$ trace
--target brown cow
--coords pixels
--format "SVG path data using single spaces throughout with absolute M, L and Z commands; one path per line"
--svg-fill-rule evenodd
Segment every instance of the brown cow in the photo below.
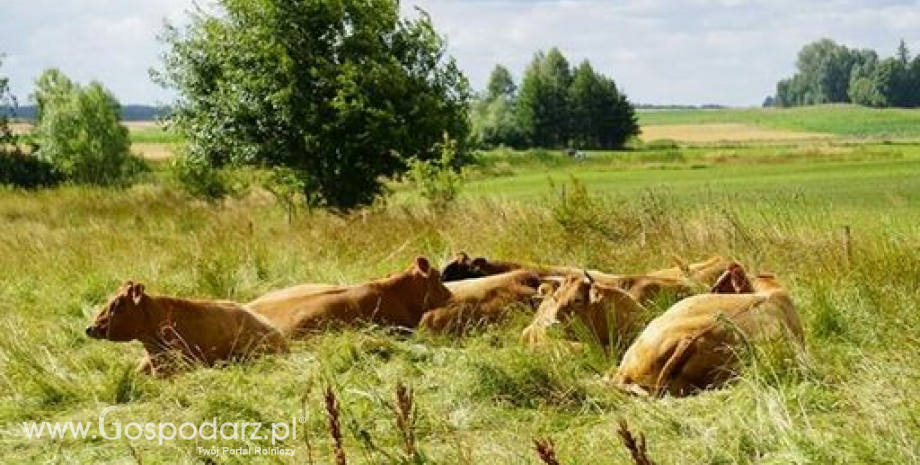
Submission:
M 317 292 L 291 293 L 285 298 L 261 298 L 247 305 L 254 311 L 267 317 L 287 336 L 301 336 L 321 330 L 331 325 L 370 323 L 408 328 L 415 328 L 426 311 L 443 305 L 451 296 L 450 292 L 441 281 L 440 271 L 431 267 L 427 259 L 419 256 L 407 271 L 361 285 L 339 286 Z
M 248 308 L 264 307 L 276 302 L 281 302 L 290 301 L 307 297 L 312 295 L 344 288 L 348 286 L 344 285 L 323 284 L 303 284 L 269 292 L 246 304 Z
M 252 313 L 238 304 L 229 301 L 192 300 L 145 294 L 143 285 L 128 281 L 97 315 L 93 324 L 85 329 L 88 337 L 118 342 L 141 341 L 147 353 L 138 368 L 141 372 L 162 376 L 169 375 L 178 367 L 175 362 L 198 363 L 213 367 L 216 362 L 247 358 L 262 353 L 286 352 L 287 347 L 282 334 L 263 317 Z
M 734 376 L 744 340 L 755 342 L 778 339 L 788 334 L 800 347 L 804 345 L 803 330 L 795 307 L 787 291 L 778 283 L 773 275 L 764 274 L 757 277 L 752 284 L 753 293 L 737 294 L 703 294 L 685 299 L 651 322 L 627 351 L 613 378 L 614 383 L 620 388 L 633 393 L 657 396 L 667 393 L 678 396 L 687 395 L 706 388 L 719 386 Z M 731 273 L 738 274 L 738 268 L 733 268 Z
M 523 304 L 529 307 L 537 295 L 541 280 L 537 274 L 526 270 L 518 270 L 491 276 L 452 282 L 444 284 L 451 291 L 452 297 L 446 304 L 425 314 L 418 326 L 434 333 L 450 333 L 459 334 L 480 325 L 497 323 L 506 318 L 514 305 Z
M 577 336 L 574 325 L 583 325 L 600 344 L 607 346 L 619 343 L 626 344 L 639 329 L 638 325 L 647 310 L 631 295 L 618 287 L 596 283 L 589 273 L 584 272 L 582 276 L 570 275 L 561 287 L 541 304 L 533 321 L 522 333 L 521 341 L 533 346 L 546 342 L 548 328 L 557 323 L 563 323 L 565 331 L 572 336 Z

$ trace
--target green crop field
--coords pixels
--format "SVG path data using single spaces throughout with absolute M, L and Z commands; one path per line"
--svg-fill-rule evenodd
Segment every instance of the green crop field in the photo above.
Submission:
M 762 127 L 864 138 L 897 139 L 906 138 L 915 139 L 920 138 L 920 110 L 896 109 L 874 109 L 849 105 L 829 105 L 821 106 L 780 109 L 730 109 L 708 110 L 651 110 L 638 112 L 640 124 L 644 126 L 657 125 L 710 124 L 717 123 L 739 123 Z
M 203 458 L 198 447 L 272 446 L 267 439 L 180 440 L 30 439 L 23 432 L 23 421 L 93 421 L 107 405 L 120 407 L 105 418 L 111 432 L 115 422 L 283 422 L 300 421 L 297 438 L 279 444 L 297 450 L 295 457 L 254 457 L 264 463 L 332 463 L 334 459 L 322 393 L 329 387 L 338 395 L 347 463 L 538 464 L 533 439 L 552 439 L 561 464 L 623 464 L 631 460 L 616 431 L 621 419 L 646 438 L 649 456 L 658 464 L 717 463 L 920 463 L 920 221 L 920 146 L 909 143 L 835 141 L 694 147 L 651 145 L 624 152 L 592 153 L 582 162 L 550 152 L 480 154 L 458 201 L 443 212 L 429 208 L 409 186 L 395 185 L 391 201 L 346 216 L 300 211 L 293 221 L 260 189 L 215 206 L 191 200 L 174 190 L 157 169 L 143 183 L 121 190 L 68 187 L 36 192 L 0 190 L 0 411 L 0 463 L 236 463 L 244 457 Z M 151 293 L 248 301 L 270 290 L 300 283 L 358 283 L 405 269 L 417 254 L 441 263 L 460 250 L 479 256 L 595 268 L 616 273 L 636 273 L 672 266 L 672 254 L 696 261 L 717 254 L 738 259 L 753 271 L 772 271 L 789 287 L 806 328 L 807 352 L 795 355 L 765 347 L 750 347 L 742 376 L 727 387 L 686 398 L 641 399 L 618 392 L 604 381 L 622 355 L 590 344 L 580 350 L 562 345 L 533 350 L 517 342 L 531 315 L 521 308 L 511 322 L 461 338 L 395 333 L 382 328 L 339 330 L 293 344 L 291 353 L 218 369 L 199 369 L 162 381 L 133 373 L 142 347 L 88 339 L 83 331 L 110 294 L 125 280 L 142 281 Z M 848 118 L 864 111 L 848 108 L 820 108 L 824 122 L 803 123 L 789 113 L 754 111 L 641 113 L 645 124 L 683 124 L 764 115 L 763 125 L 858 135 Z M 406 459 L 393 411 L 397 382 L 413 388 L 416 413 L 413 430 L 421 459 Z M 873 134 L 914 134 L 904 121 L 915 116 L 905 111 L 876 124 Z M 776 114 L 785 114 L 783 122 L 766 122 Z

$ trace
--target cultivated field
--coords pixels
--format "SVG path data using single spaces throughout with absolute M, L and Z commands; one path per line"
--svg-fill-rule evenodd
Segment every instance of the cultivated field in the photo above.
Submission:
M 539 464 L 532 440 L 551 437 L 562 464 L 623 464 L 631 461 L 615 430 L 621 418 L 647 438 L 649 456 L 660 464 L 713 463 L 920 463 L 920 332 L 920 146 L 892 136 L 910 129 L 864 129 L 849 121 L 853 108 L 824 108 L 825 122 L 772 120 L 763 127 L 847 135 L 820 140 L 691 144 L 650 143 L 630 152 L 594 153 L 581 162 L 550 152 L 484 154 L 471 172 L 461 200 L 444 212 L 431 211 L 408 187 L 398 186 L 390 202 L 344 217 L 302 211 L 289 225 L 284 212 L 258 191 L 216 207 L 186 199 L 164 182 L 158 169 L 148 180 L 125 191 L 67 187 L 35 193 L 0 190 L 0 310 L 6 316 L 0 329 L 0 461 L 62 463 L 236 463 L 253 457 L 202 459 L 197 447 L 271 445 L 265 440 L 110 441 L 102 439 L 28 440 L 21 429 L 24 421 L 95 421 L 104 407 L 118 405 L 106 422 L 283 421 L 305 416 L 297 439 L 283 444 L 297 449 L 297 457 L 256 458 L 264 463 L 334 463 L 322 392 L 331 386 L 339 396 L 347 463 L 407 463 L 393 412 L 397 382 L 413 387 L 417 412 L 414 433 L 425 464 Z M 151 293 L 248 300 L 272 289 L 303 282 L 354 283 L 403 270 L 417 254 L 441 262 L 460 250 L 489 257 L 573 265 L 626 274 L 671 266 L 671 254 L 698 260 L 716 254 L 736 258 L 755 270 L 774 271 L 793 293 L 805 324 L 808 353 L 796 355 L 752 348 L 744 376 L 729 387 L 688 398 L 640 399 L 621 394 L 602 382 L 621 356 L 592 347 L 579 351 L 560 346 L 534 352 L 518 343 L 519 331 L 530 321 L 524 312 L 509 326 L 481 331 L 463 339 L 394 334 L 378 328 L 334 332 L 293 345 L 292 353 L 240 366 L 195 371 L 164 381 L 133 374 L 141 347 L 89 340 L 82 332 L 106 298 L 127 278 L 144 282 Z M 641 115 L 648 124 L 756 124 L 728 112 Z M 899 113 L 888 122 L 868 121 L 870 128 L 896 128 L 920 113 Z
M 707 124 L 675 124 L 649 125 L 642 128 L 641 140 L 648 142 L 663 140 L 670 140 L 685 143 L 747 142 L 780 141 L 795 141 L 821 139 L 827 139 L 834 136 L 827 134 L 763 128 L 746 124 L 732 123 L 709 123 Z

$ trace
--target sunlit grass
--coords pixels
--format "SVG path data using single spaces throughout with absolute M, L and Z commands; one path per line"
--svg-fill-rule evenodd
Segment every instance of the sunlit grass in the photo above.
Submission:
M 123 191 L 67 187 L 39 192 L 0 191 L 0 410 L 4 460 L 12 462 L 135 462 L 125 440 L 28 440 L 21 433 L 21 421 L 94 420 L 108 404 L 122 407 L 108 421 L 201 422 L 216 416 L 222 421 L 290 421 L 292 416 L 306 416 L 301 437 L 284 445 L 299 449 L 296 459 L 270 458 L 266 462 L 305 463 L 308 439 L 315 464 L 333 461 L 321 393 L 330 385 L 341 402 L 344 444 L 351 463 L 390 463 L 402 444 L 392 416 L 393 391 L 398 380 L 413 387 L 418 411 L 416 438 L 427 463 L 537 463 L 532 438 L 552 437 L 561 463 L 628 463 L 616 434 L 620 417 L 647 436 L 650 456 L 660 463 L 918 463 L 920 356 L 920 223 L 920 169 L 910 155 L 903 159 L 846 160 L 652 169 L 637 159 L 615 170 L 558 160 L 558 172 L 512 161 L 510 176 L 484 176 L 465 187 L 464 199 L 444 212 L 432 211 L 406 194 L 384 205 L 348 216 L 300 212 L 289 225 L 283 211 L 258 192 L 218 207 L 188 200 L 156 179 Z M 516 342 L 527 317 L 463 338 L 395 335 L 378 328 L 333 332 L 293 345 L 291 354 L 222 369 L 201 369 L 170 380 L 154 380 L 132 373 L 142 348 L 86 339 L 82 331 L 105 298 L 128 278 L 146 283 L 148 292 L 246 301 L 272 289 L 304 282 L 358 283 L 404 269 L 417 254 L 442 262 L 459 249 L 483 256 L 589 267 L 628 274 L 671 265 L 671 253 L 694 260 L 716 254 L 738 258 L 754 269 L 774 271 L 789 287 L 801 311 L 809 352 L 799 359 L 767 348 L 751 355 L 744 376 L 728 388 L 685 399 L 642 400 L 620 394 L 602 382 L 614 363 L 593 348 L 530 350 Z M 145 463 L 195 463 L 196 448 L 212 442 L 175 441 L 162 446 L 142 440 L 132 444 Z M 570 182 L 570 174 L 580 179 L 587 192 Z M 217 441 L 237 448 L 249 442 Z

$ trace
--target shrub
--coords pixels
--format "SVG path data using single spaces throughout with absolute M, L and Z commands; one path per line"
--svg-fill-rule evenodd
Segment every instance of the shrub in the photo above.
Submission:
M 52 187 L 62 182 L 62 177 L 52 164 L 36 157 L 27 155 L 17 152 L 6 153 L 0 151 L 0 185 L 6 185 L 30 189 L 45 187 Z
M 458 195 L 463 178 L 462 174 L 457 171 L 458 161 L 458 153 L 457 142 L 449 138 L 445 134 L 444 141 L 439 146 L 441 155 L 440 159 L 424 161 L 417 159 L 410 160 L 409 177 L 411 181 L 420 192 L 421 196 L 427 200 L 431 206 L 438 210 L 442 210 L 455 200 Z
M 210 202 L 216 202 L 236 193 L 238 189 L 234 185 L 229 170 L 216 168 L 207 162 L 199 158 L 186 155 L 178 155 L 169 162 L 169 177 L 178 188 L 192 197 Z
M 40 109 L 36 131 L 38 149 L 35 155 L 50 163 L 69 181 L 81 184 L 112 185 L 122 185 L 128 183 L 140 170 L 144 163 L 130 155 L 130 142 L 127 128 L 120 124 L 120 105 L 113 95 L 98 83 L 94 82 L 85 87 L 73 83 L 57 70 L 48 70 L 40 77 L 35 97 Z

